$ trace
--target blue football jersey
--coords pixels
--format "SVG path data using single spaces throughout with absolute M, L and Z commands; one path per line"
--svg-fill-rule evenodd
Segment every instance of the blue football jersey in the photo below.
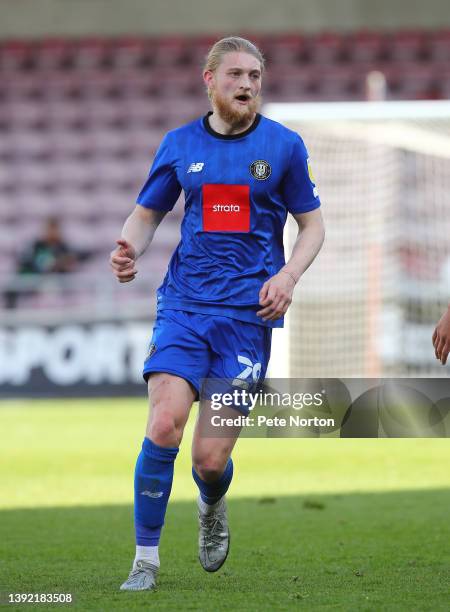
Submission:
M 259 292 L 264 282 L 279 271 L 284 264 L 283 230 L 288 212 L 293 214 L 309 212 L 321 205 L 310 169 L 307 150 L 299 135 L 278 123 L 258 114 L 252 126 L 241 134 L 223 135 L 216 132 L 209 125 L 208 115 L 167 133 L 159 148 L 147 179 L 137 199 L 139 205 L 161 211 L 171 211 L 183 189 L 185 197 L 185 212 L 181 228 L 181 239 L 170 261 L 167 273 L 157 295 L 157 307 L 220 315 L 271 327 L 283 327 L 283 320 L 265 322 L 255 314 L 259 309 Z

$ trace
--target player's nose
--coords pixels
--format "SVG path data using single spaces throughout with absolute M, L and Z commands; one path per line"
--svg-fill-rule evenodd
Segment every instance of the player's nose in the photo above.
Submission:
M 249 93 L 251 89 L 251 83 L 249 75 L 245 74 L 241 74 L 240 87 L 246 91 L 243 93 Z
M 239 88 L 238 95 L 240 94 L 244 94 L 248 96 L 251 96 L 252 94 L 251 88 L 249 84 L 247 84 L 241 83 L 240 87 Z

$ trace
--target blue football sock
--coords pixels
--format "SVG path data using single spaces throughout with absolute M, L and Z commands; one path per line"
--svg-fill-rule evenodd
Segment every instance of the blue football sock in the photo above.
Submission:
M 230 457 L 223 473 L 219 479 L 211 483 L 204 482 L 197 473 L 193 467 L 192 470 L 192 475 L 199 489 L 201 498 L 206 504 L 212 505 L 221 499 L 226 493 L 230 485 L 233 475 L 233 463 L 231 457 Z
M 159 544 L 160 535 L 172 486 L 175 461 L 179 448 L 165 448 L 157 445 L 149 439 L 145 438 L 142 446 L 142 450 L 138 457 L 135 470 L 134 489 L 135 489 L 134 504 L 136 539 L 136 544 L 142 546 L 155 546 Z

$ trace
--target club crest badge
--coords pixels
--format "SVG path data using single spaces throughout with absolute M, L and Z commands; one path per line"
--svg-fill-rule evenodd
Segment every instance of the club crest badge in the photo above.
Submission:
M 253 162 L 250 167 L 250 171 L 253 177 L 258 180 L 265 180 L 270 176 L 271 172 L 271 167 L 267 161 L 263 160 L 258 160 Z

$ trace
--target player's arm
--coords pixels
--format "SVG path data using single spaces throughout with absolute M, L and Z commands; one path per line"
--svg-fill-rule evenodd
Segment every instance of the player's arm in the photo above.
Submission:
M 440 319 L 433 333 L 432 340 L 435 351 L 436 358 L 441 361 L 442 365 L 446 364 L 448 355 L 450 351 L 450 304 L 449 306 Z
M 292 301 L 293 290 L 302 275 L 314 260 L 323 244 L 325 233 L 321 210 L 317 208 L 312 211 L 293 215 L 298 225 L 298 233 L 291 256 L 286 264 L 279 272 L 264 283 L 259 296 L 262 309 L 256 314 L 265 320 L 276 320 L 284 315 Z
M 136 265 L 136 261 L 145 251 L 148 246 L 151 242 L 158 226 L 167 212 L 144 207 L 140 205 L 136 205 L 135 209 L 126 220 L 122 230 L 121 237 L 117 242 L 118 246 L 110 255 L 110 264 L 114 274 L 121 283 L 128 282 L 134 279 L 137 272 Z
M 298 225 L 298 232 L 291 256 L 282 271 L 291 275 L 296 284 L 302 275 L 315 259 L 323 244 L 325 235 L 325 230 L 320 208 L 318 208 L 312 211 L 293 215 Z

